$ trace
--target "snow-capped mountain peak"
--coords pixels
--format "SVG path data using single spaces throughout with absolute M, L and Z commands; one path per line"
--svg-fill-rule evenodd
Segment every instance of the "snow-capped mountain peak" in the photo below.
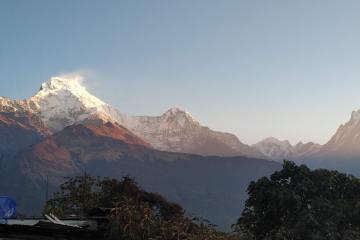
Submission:
M 191 114 L 178 108 L 171 108 L 159 117 L 149 117 L 145 116 L 137 117 L 131 117 L 121 113 L 115 108 L 107 104 L 98 98 L 89 93 L 83 85 L 82 76 L 59 76 L 52 77 L 42 85 L 39 91 L 31 100 L 38 107 L 41 117 L 51 130 L 58 131 L 65 127 L 76 123 L 80 123 L 88 119 L 99 118 L 105 121 L 117 122 L 140 135 L 144 131 L 149 131 L 155 129 L 162 131 L 178 132 L 187 129 L 200 126 L 200 123 L 191 116 Z
M 286 140 L 282 141 L 277 139 L 273 137 L 269 137 L 261 141 L 254 145 L 252 146 L 254 147 L 264 155 L 269 158 L 271 159 L 275 159 L 281 161 L 285 158 L 286 158 L 291 154 L 292 150 L 292 146 L 289 141 Z
M 99 118 L 106 121 L 116 121 L 121 122 L 122 116 L 118 111 L 91 94 L 87 90 L 83 85 L 81 76 L 61 76 L 59 77 L 51 77 L 49 80 L 42 84 L 38 93 L 30 99 L 40 110 L 40 116 L 52 131 L 58 131 L 63 129 L 64 127 L 93 118 Z
M 68 96 L 73 98 L 77 98 L 80 101 L 87 107 L 93 107 L 98 108 L 106 105 L 105 103 L 96 97 L 90 94 L 82 84 L 82 76 L 74 76 L 72 77 L 52 77 L 47 81 L 41 85 L 39 92 L 32 99 L 38 99 L 42 100 L 48 98 L 50 98 L 55 95 L 63 97 Z
M 81 85 L 82 80 L 83 82 L 83 77 L 79 75 L 75 75 L 73 76 L 53 76 L 51 77 L 45 82 L 41 85 L 40 91 L 42 90 L 46 90 L 51 89 L 49 90 L 62 89 L 66 89 L 64 88 L 73 89 L 81 89 L 82 91 L 84 90 L 84 86 Z
M 164 128 L 167 124 L 168 128 L 170 123 L 170 125 L 175 125 L 179 127 L 185 127 L 185 125 L 195 125 L 200 126 L 200 124 L 196 119 L 192 117 L 190 113 L 182 110 L 178 108 L 174 107 L 172 108 L 171 108 L 167 111 L 161 116 L 162 121 L 161 121 Z
M 189 114 L 188 112 L 184 111 L 179 108 L 175 107 L 173 107 L 169 109 L 162 115 L 173 115 L 182 114 L 186 113 Z
M 274 160 L 281 161 L 285 159 L 289 159 L 292 160 L 296 159 L 303 158 L 318 151 L 321 146 L 317 144 L 311 142 L 305 143 L 300 142 L 294 146 L 287 140 L 282 141 L 272 137 L 269 137 L 252 146 L 268 158 Z

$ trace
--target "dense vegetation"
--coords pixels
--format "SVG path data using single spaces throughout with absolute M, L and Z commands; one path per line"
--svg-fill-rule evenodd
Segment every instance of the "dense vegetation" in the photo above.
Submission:
M 242 215 L 234 226 L 235 234 L 228 234 L 220 232 L 212 225 L 204 221 L 186 216 L 181 206 L 168 201 L 158 194 L 147 192 L 140 188 L 133 179 L 127 177 L 120 181 L 113 179 L 103 179 L 86 176 L 69 178 L 61 187 L 61 188 L 46 205 L 45 212 L 51 212 L 61 216 L 71 214 L 87 216 L 95 209 L 108 209 L 106 216 L 108 220 L 102 229 L 107 239 L 125 239 L 134 240 L 157 239 L 162 240 L 201 239 L 282 240 L 349 240 L 360 239 L 360 180 L 352 176 L 329 170 L 311 170 L 304 165 L 299 166 L 289 161 L 284 161 L 283 169 L 274 173 L 269 177 L 264 177 L 250 184 L 248 188 L 249 197 Z
M 113 179 L 101 179 L 85 175 L 76 177 L 68 178 L 66 182 L 60 186 L 60 191 L 54 194 L 54 198 L 48 201 L 44 210 L 46 213 L 50 212 L 60 216 L 75 214 L 76 215 L 85 217 L 94 213 L 98 208 L 98 212 L 105 213 L 108 220 L 102 227 L 103 235 L 108 239 L 140 240 L 151 239 L 165 240 L 206 239 L 227 239 L 227 240 L 239 238 L 232 234 L 227 234 L 217 231 L 214 226 L 206 222 L 198 219 L 185 216 L 184 211 L 179 205 L 168 201 L 158 194 L 147 192 L 140 188 L 133 179 L 126 177 L 121 181 Z
M 269 239 L 274 240 L 341 240 L 360 239 L 360 181 L 355 177 L 340 173 L 336 171 L 322 170 L 323 169 L 313 171 L 304 165 L 298 166 L 291 162 L 285 161 L 282 170 L 274 173 L 270 178 L 264 177 L 250 184 L 248 189 L 249 197 L 244 211 L 236 226 L 237 230 L 245 235 L 250 239 L 261 240 Z

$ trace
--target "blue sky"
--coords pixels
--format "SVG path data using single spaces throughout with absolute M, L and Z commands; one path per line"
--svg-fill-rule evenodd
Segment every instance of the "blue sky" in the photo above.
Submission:
M 360 0 L 305 0 L 299 1 L 277 0 L 233 0 L 220 1 L 216 0 L 110 1 L 77 0 L 45 1 L 38 0 L 28 1 L 6 0 L 0 2 L 0 95 L 16 98 L 26 98 L 34 94 L 42 82 L 51 76 L 80 70 L 92 73 L 86 83 L 91 92 L 126 113 L 136 115 L 157 115 L 174 106 L 185 109 L 204 124 L 218 130 L 233 132 L 245 143 L 254 143 L 269 136 L 290 140 L 294 143 L 300 140 L 325 143 L 341 123 L 347 121 L 352 110 L 360 109 Z

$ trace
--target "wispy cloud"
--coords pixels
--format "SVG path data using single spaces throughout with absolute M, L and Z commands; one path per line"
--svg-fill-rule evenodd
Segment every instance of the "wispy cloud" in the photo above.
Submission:
M 81 84 L 84 84 L 85 79 L 86 80 L 94 77 L 94 71 L 89 69 L 78 69 L 80 70 L 71 71 L 73 72 L 61 73 L 57 74 L 56 77 L 67 79 L 68 79 L 71 81 L 76 81 Z

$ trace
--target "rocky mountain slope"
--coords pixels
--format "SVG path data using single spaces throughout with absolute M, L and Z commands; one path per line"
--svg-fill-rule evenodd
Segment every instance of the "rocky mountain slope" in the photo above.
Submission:
M 360 110 L 352 112 L 349 121 L 339 127 L 335 133 L 327 143 L 323 145 L 312 143 L 303 144 L 301 142 L 295 145 L 291 145 L 288 141 L 283 141 L 273 138 L 266 139 L 252 146 L 268 158 L 277 161 L 281 161 L 284 159 L 289 159 L 300 163 L 304 163 L 314 168 L 323 168 L 334 169 L 360 176 Z
M 353 157 L 360 156 L 360 110 L 358 111 L 354 111 L 352 112 L 350 120 L 346 123 L 340 126 L 336 132 L 330 140 L 323 146 L 321 150 L 321 154 L 326 154 L 334 156 L 342 156 L 347 155 L 345 156 Z
M 329 141 L 325 144 L 316 152 L 302 159 L 301 163 L 305 163 L 310 166 L 314 168 L 325 168 L 334 169 L 345 172 L 353 174 L 359 177 L 360 175 L 360 110 L 358 111 L 353 111 L 349 121 L 339 127 L 335 133 Z

